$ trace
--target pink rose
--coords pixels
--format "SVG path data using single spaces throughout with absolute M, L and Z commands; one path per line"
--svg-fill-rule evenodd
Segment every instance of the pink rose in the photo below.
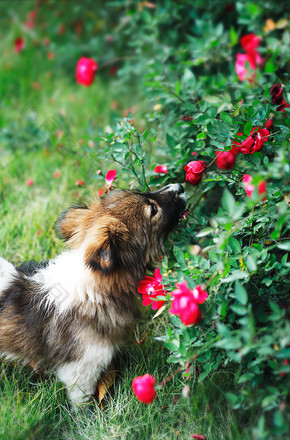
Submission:
M 176 283 L 177 289 L 171 293 L 174 298 L 172 302 L 172 306 L 169 312 L 174 315 L 178 315 L 183 323 L 187 326 L 193 324 L 197 324 L 201 320 L 202 316 L 201 312 L 198 305 L 204 303 L 208 296 L 207 292 L 202 289 L 201 285 L 197 286 L 195 289 L 191 290 L 187 287 L 187 282 L 185 281 L 182 283 Z
M 154 387 L 156 383 L 156 381 L 153 376 L 149 375 L 150 374 L 145 374 L 145 375 L 134 378 L 132 382 L 132 387 L 135 394 L 139 401 L 144 402 L 142 403 L 148 404 L 153 402 L 156 396 L 156 392 Z

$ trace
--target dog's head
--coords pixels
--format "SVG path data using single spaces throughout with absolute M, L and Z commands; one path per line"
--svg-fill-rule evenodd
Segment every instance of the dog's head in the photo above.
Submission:
M 157 191 L 145 193 L 134 191 L 112 191 L 104 197 L 96 200 L 87 206 L 68 208 L 58 222 L 58 229 L 62 238 L 68 241 L 72 248 L 78 248 L 83 251 L 85 264 L 94 272 L 108 274 L 115 270 L 130 271 L 139 275 L 151 261 L 157 258 L 167 235 L 177 224 L 180 217 L 184 214 L 186 207 L 186 199 L 183 187 L 179 184 L 171 184 Z

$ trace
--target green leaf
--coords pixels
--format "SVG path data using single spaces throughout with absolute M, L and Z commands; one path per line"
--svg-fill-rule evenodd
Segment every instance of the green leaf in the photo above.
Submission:
M 178 264 L 182 267 L 187 266 L 183 251 L 178 247 L 176 246 L 173 247 L 173 252 L 177 261 Z
M 248 136 L 249 136 L 250 133 L 252 129 L 252 123 L 249 121 L 248 120 L 244 126 L 243 130 L 245 135 Z
M 239 378 L 238 383 L 242 383 L 247 381 L 253 379 L 254 375 L 254 374 L 250 372 L 247 372 L 245 373 Z
M 221 102 L 221 98 L 217 96 L 206 96 L 202 99 L 205 99 L 203 100 L 209 103 L 214 104 Z
M 247 258 L 246 263 L 247 267 L 250 272 L 255 272 L 257 270 L 257 266 L 256 263 L 251 255 L 249 254 Z
M 173 351 L 174 352 L 179 350 L 179 341 L 173 341 L 165 343 L 165 347 L 171 351 Z
M 228 276 L 225 278 L 219 280 L 223 283 L 224 283 L 233 281 L 246 278 L 249 276 L 247 272 L 244 272 L 240 270 L 235 270 Z
M 241 304 L 246 305 L 248 300 L 248 297 L 246 289 L 243 287 L 239 281 L 236 281 L 235 284 L 235 297 Z
M 238 36 L 233 26 L 231 26 L 230 31 L 230 36 L 232 44 L 232 46 L 237 44 L 238 40 Z
M 226 397 L 230 402 L 235 404 L 238 400 L 238 396 L 232 393 L 228 392 L 229 393 L 225 393 Z
M 234 197 L 228 189 L 226 189 L 223 194 L 221 202 L 222 204 L 223 209 L 229 213 L 233 213 L 235 209 L 235 199 Z
M 240 305 L 239 305 L 236 304 L 231 306 L 231 310 L 235 313 L 239 315 L 243 315 L 247 314 L 247 309 L 244 307 Z
M 233 119 L 231 115 L 227 113 L 223 112 L 221 113 L 221 117 L 225 123 L 226 122 L 228 125 L 232 125 L 233 123 Z
M 275 354 L 275 357 L 285 359 L 289 359 L 290 357 L 290 348 L 285 348 L 287 349 L 283 349 L 279 351 Z
M 175 84 L 175 92 L 177 96 L 179 96 L 181 89 L 181 81 L 177 80 Z
M 199 375 L 198 382 L 200 382 L 206 378 L 211 371 L 211 364 L 209 363 L 206 368 L 204 372 L 203 372 Z
M 286 241 L 288 242 L 285 242 L 281 244 L 280 244 L 277 246 L 278 248 L 286 251 L 290 251 L 290 241 Z
M 229 239 L 229 244 L 231 248 L 235 254 L 240 254 L 241 252 L 241 246 L 238 240 L 235 238 L 231 236 Z

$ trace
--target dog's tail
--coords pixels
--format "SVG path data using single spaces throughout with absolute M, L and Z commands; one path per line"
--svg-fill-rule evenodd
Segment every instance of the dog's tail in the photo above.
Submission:
M 0 257 L 0 294 L 9 287 L 9 286 L 13 281 L 17 275 L 18 273 L 15 267 L 10 263 L 6 260 L 4 258 Z

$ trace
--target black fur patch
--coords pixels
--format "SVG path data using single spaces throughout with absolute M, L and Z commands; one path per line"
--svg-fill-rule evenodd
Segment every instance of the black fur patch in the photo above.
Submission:
M 49 262 L 48 261 L 36 262 L 35 260 L 32 260 L 22 263 L 20 266 L 16 267 L 17 270 L 28 276 L 32 276 L 33 275 L 39 270 L 44 268 L 48 266 Z

